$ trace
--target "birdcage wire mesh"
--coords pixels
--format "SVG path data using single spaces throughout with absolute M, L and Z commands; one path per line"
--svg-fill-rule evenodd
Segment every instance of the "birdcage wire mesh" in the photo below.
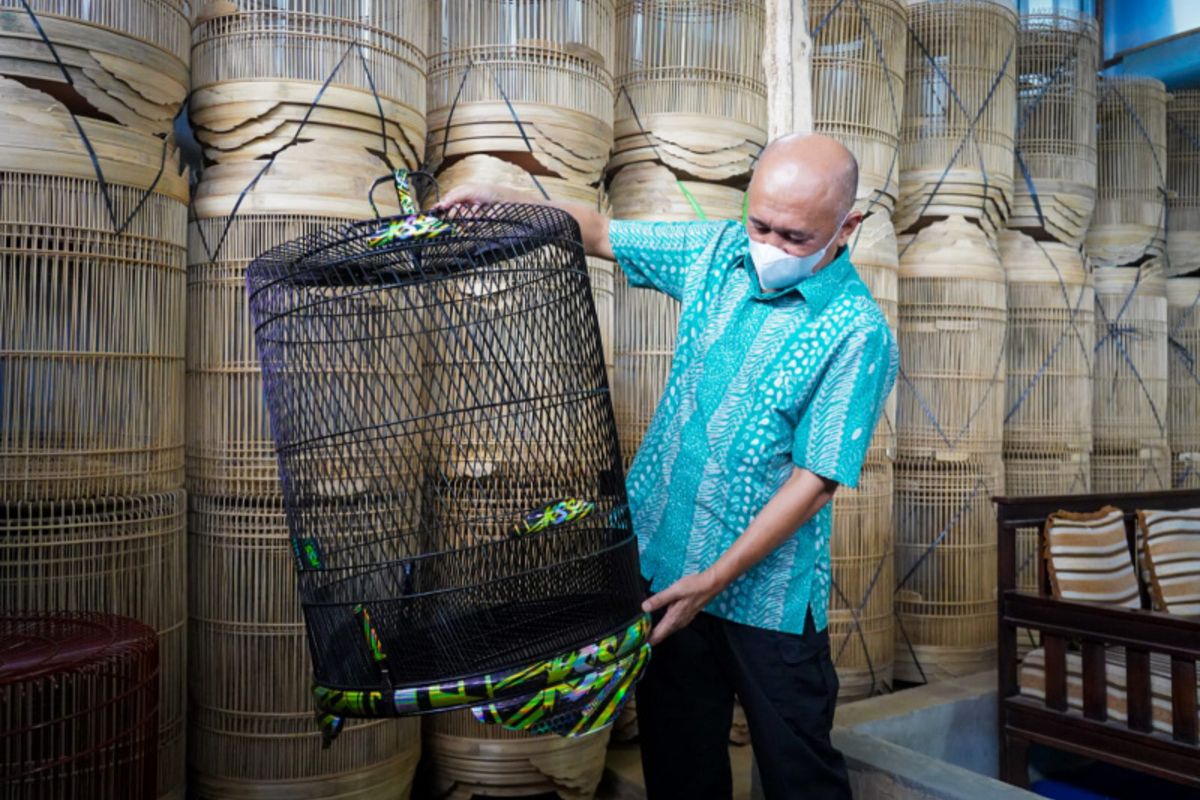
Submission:
M 313 234 L 265 253 L 248 268 L 247 281 L 269 412 L 317 684 L 341 690 L 385 689 L 474 676 L 538 661 L 616 633 L 640 618 L 641 587 L 596 313 L 577 225 L 564 212 L 541 206 L 498 205 L 455 209 L 442 217 L 451 228 L 432 238 L 401 238 L 373 248 L 381 222 L 352 223 Z M 532 516 L 568 498 L 578 512 L 539 529 Z M 363 633 L 362 610 L 368 613 L 378 647 Z

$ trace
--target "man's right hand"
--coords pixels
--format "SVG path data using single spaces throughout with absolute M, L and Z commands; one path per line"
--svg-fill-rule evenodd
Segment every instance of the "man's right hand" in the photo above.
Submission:
M 539 202 L 539 200 L 519 191 L 486 184 L 463 184 L 448 191 L 430 210 L 434 213 L 443 213 L 457 206 L 473 207 L 505 203 L 522 203 Z

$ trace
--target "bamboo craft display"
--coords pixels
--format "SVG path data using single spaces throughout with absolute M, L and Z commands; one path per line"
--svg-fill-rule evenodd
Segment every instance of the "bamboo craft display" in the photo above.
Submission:
M 376 4 L 366 14 L 355 0 L 300 0 L 282 8 L 273 0 L 210 0 L 200 8 L 194 30 L 193 66 L 190 117 L 208 160 L 219 162 L 256 159 L 277 151 L 293 139 L 303 121 L 303 140 L 324 143 L 328 149 L 360 148 L 386 154 L 390 165 L 415 169 L 423 160 L 425 136 L 426 19 L 422 2 Z
M 376 178 L 387 175 L 387 167 L 377 156 L 351 150 L 330 150 L 319 143 L 306 143 L 288 149 L 277 158 L 271 168 L 243 198 L 236 217 L 230 218 L 241 191 L 254 177 L 262 162 L 239 162 L 209 166 L 197 189 L 189 235 L 187 290 L 188 333 L 187 338 L 187 484 L 190 491 L 204 494 L 242 497 L 279 496 L 277 465 L 262 393 L 261 378 L 247 306 L 244 273 L 251 260 L 272 247 L 347 220 L 357 220 L 371 215 L 366 196 Z M 400 211 L 394 192 L 381 186 L 374 195 L 381 214 L 390 215 Z
M 865 211 L 894 210 L 898 192 L 899 171 L 899 136 L 903 109 L 907 10 L 902 0 L 861 0 L 851 3 L 834 0 L 814 0 L 808 4 L 809 28 L 813 30 L 812 85 L 814 131 L 835 137 L 852 151 L 859 162 L 858 207 Z
M 1085 248 L 1091 260 L 1101 268 L 1136 264 L 1146 256 L 1161 255 L 1164 249 L 1167 177 L 1166 104 L 1168 97 L 1163 84 L 1156 79 L 1138 76 L 1100 77 L 1097 116 L 1098 182 L 1097 201 Z
M 1174 91 L 1167 105 L 1167 186 L 1169 193 L 1167 219 L 1167 260 L 1164 272 L 1169 277 L 1188 274 L 1200 270 L 1200 90 Z
M 1061 13 L 1022 13 L 1017 50 L 1018 104 L 1014 200 L 1008 226 L 1078 247 L 1084 239 L 1096 200 L 1097 170 L 1096 129 L 1096 83 L 1100 49 L 1098 22 L 1089 14 Z
M 856 271 L 866 285 L 883 312 L 893 333 L 897 331 L 899 311 L 899 264 L 897 239 L 889 217 L 885 212 L 877 211 L 865 217 L 849 242 L 851 259 Z M 875 432 L 868 450 L 867 460 L 890 460 L 894 458 L 896 447 L 896 395 L 894 391 L 885 405 L 883 417 Z
M 1097 492 L 1142 491 L 1162 490 L 1171 487 L 1170 452 L 1168 438 L 1168 323 L 1166 285 L 1157 259 L 1137 268 L 1104 267 L 1094 270 L 1096 301 L 1096 348 L 1094 366 L 1092 489 Z
M 613 397 L 622 453 L 627 470 L 633 460 L 666 384 L 673 356 L 679 316 L 679 302 L 655 290 L 631 287 L 618 268 L 615 276 L 614 350 L 616 366 Z M 674 174 L 662 165 L 642 163 L 623 168 L 613 177 L 609 193 L 614 218 L 666 221 L 698 221 L 697 212 L 680 189 Z M 740 191 L 720 184 L 682 181 L 708 219 L 740 219 L 744 194 Z
M 149 134 L 168 134 L 174 118 L 187 95 L 189 26 L 183 3 L 176 1 L 133 0 L 127 3 L 64 3 L 51 0 L 33 1 L 31 6 L 45 35 L 54 43 L 54 52 L 46 45 L 29 14 L 15 1 L 0 12 L 0 75 L 51 88 L 57 97 L 87 111 L 87 116 L 104 116 L 134 130 Z
M 95 800 L 151 800 L 156 797 L 156 764 L 158 713 L 158 644 L 154 630 L 135 620 L 110 614 L 57 612 L 42 613 L 5 611 L 0 614 L 0 638 L 5 653 L 0 663 L 0 796 L 33 800 L 86 797 Z
M 499 726 L 481 726 L 468 710 L 428 716 L 424 724 L 424 746 L 430 758 L 436 795 L 445 800 L 470 800 L 472 796 L 495 797 L 519 797 L 552 793 L 565 800 L 589 800 L 594 797 L 603 772 L 611 728 L 589 736 L 571 739 L 555 736 L 531 736 L 507 731 Z
M 144 493 L 172 489 L 183 482 L 183 292 L 187 186 L 172 147 L 158 138 L 110 123 L 80 118 L 104 171 L 117 224 L 129 220 L 124 233 L 117 233 L 91 162 L 65 109 L 47 95 L 0 77 L 0 230 L 10 245 L 0 280 L 1 371 L 8 379 L 0 383 L 0 502 Z
M 1013 191 L 1013 167 L 1016 108 L 1016 43 L 1018 19 L 1011 0 L 961 0 L 951 3 L 928 0 L 909 0 L 909 40 L 905 86 L 905 107 L 900 136 L 900 195 L 894 218 L 897 231 L 907 231 L 926 218 L 961 216 L 977 220 L 990 234 L 1002 227 L 1009 215 Z
M 419 723 L 418 719 L 349 721 L 336 746 L 323 752 L 319 727 L 313 722 L 310 663 L 283 503 L 279 498 L 226 498 L 191 495 L 189 517 L 189 641 L 192 706 L 189 755 L 194 791 L 199 798 L 292 798 L 303 785 L 306 796 L 335 797 L 408 796 L 419 753 Z
M 612 144 L 613 104 L 613 0 L 545 0 L 535 3 L 515 3 L 508 0 L 427 0 L 430 15 L 428 103 L 428 143 L 430 163 L 437 167 L 443 160 L 474 153 L 500 154 L 529 170 L 592 185 L 599 180 Z
M 1169 369 L 1168 424 L 1172 466 L 1172 488 L 1200 488 L 1200 362 L 1200 278 L 1177 278 L 1167 280 L 1169 346 L 1170 350 Z
M 898 679 L 918 681 L 963 674 L 990 666 L 995 652 L 995 527 L 990 498 L 1004 489 L 1002 440 L 1005 370 L 1006 292 L 1004 271 L 987 235 L 977 226 L 957 216 L 927 227 L 903 245 L 900 261 L 900 313 L 898 341 L 904 378 L 899 380 L 895 477 L 897 638 L 895 675 Z
M 602 188 L 584 185 L 553 177 L 535 178 L 520 167 L 507 161 L 484 154 L 474 154 L 459 160 L 441 171 L 437 177 L 439 192 L 444 194 L 456 187 L 469 184 L 499 186 L 528 193 L 532 198 L 541 199 L 540 191 L 544 190 L 551 200 L 575 202 L 591 206 L 607 214 L 609 209 L 607 196 Z M 599 323 L 610 387 L 615 379 L 615 364 L 612 344 L 614 304 L 614 262 L 588 256 L 587 262 Z
M 765 78 L 761 59 L 764 45 L 764 2 L 757 0 L 617 0 L 615 71 L 618 90 L 615 114 L 615 139 L 610 169 L 640 162 L 659 162 L 678 173 L 703 180 L 722 181 L 748 178 L 758 152 L 766 143 L 767 106 Z
M 158 632 L 160 665 L 158 778 L 159 796 L 182 794 L 184 775 L 184 742 L 186 695 L 185 626 L 186 622 L 185 497 L 182 489 L 158 494 L 78 500 L 8 503 L 0 520 L 0 608 L 34 611 L 101 611 L 133 617 Z

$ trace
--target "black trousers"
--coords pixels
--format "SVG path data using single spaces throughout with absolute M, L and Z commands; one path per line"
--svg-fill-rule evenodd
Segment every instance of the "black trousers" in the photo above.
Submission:
M 648 668 L 636 691 L 639 735 L 648 800 L 728 800 L 733 792 L 728 743 L 735 693 L 742 703 L 749 726 L 754 753 L 766 799 L 847 800 L 851 795 L 845 761 L 829 740 L 839 683 L 830 658 L 828 631 L 816 632 L 810 615 L 803 635 L 781 633 L 742 625 L 702 613 L 686 628 L 678 631 L 653 650 Z

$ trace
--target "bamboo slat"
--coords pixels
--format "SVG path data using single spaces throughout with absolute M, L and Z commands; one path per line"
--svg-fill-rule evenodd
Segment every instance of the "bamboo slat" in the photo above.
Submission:
M 535 3 L 515 3 L 508 0 L 427 0 L 430 13 L 430 50 L 428 92 L 430 161 L 436 166 L 445 159 L 475 153 L 505 153 L 506 157 L 526 159 L 528 168 L 589 185 L 598 182 L 612 143 L 613 103 L 613 0 L 545 0 Z
M 192 708 L 188 758 L 198 797 L 343 797 L 353 787 L 364 796 L 400 796 L 399 787 L 410 785 L 419 751 L 419 723 L 416 719 L 349 721 L 335 747 L 323 752 L 320 729 L 313 721 L 310 658 L 281 498 L 223 498 L 192 494 L 189 498 L 189 667 Z M 362 785 L 362 774 L 374 774 L 371 785 Z M 402 754 L 409 754 L 405 762 L 395 761 Z
M 1100 449 L 1128 451 L 1150 446 L 1167 450 L 1168 357 L 1166 284 L 1156 261 L 1139 268 L 1097 268 L 1094 273 L 1097 312 L 1095 317 L 1097 342 L 1094 360 L 1094 437 L 1097 453 Z
M 893 334 L 897 333 L 899 294 L 899 269 L 897 240 L 888 213 L 878 210 L 865 217 L 859 228 L 850 240 L 851 260 L 857 272 L 867 286 L 886 317 Z M 894 390 L 886 402 L 883 415 L 877 427 L 868 450 L 867 460 L 889 460 L 895 457 L 897 396 Z
M 896 679 L 914 682 L 932 681 L 994 668 L 996 629 L 996 527 L 991 497 L 1004 490 L 1004 467 L 1000 454 L 974 456 L 964 461 L 943 461 L 936 458 L 898 458 L 895 466 L 896 568 L 898 583 L 895 595 L 897 626 L 894 672 Z
M 1076 248 L 1055 242 L 1038 242 L 1016 231 L 1002 231 L 997 240 L 1008 283 L 1007 386 L 1005 403 L 1004 450 L 1006 458 L 1087 455 L 1092 447 L 1092 361 L 1095 339 L 1094 292 L 1081 255 Z
M 616 73 L 619 92 L 616 103 L 614 152 L 610 170 L 642 161 L 658 161 L 680 173 L 704 180 L 728 180 L 748 177 L 759 149 L 766 143 L 766 88 L 761 59 L 764 42 L 764 5 L 763 0 L 618 0 L 616 14 Z
M 239 0 L 235 3 L 209 3 L 194 29 L 191 119 L 207 157 L 216 162 L 255 159 L 276 151 L 292 140 L 326 80 L 330 80 L 303 128 L 303 139 L 338 147 L 356 147 L 387 154 L 389 164 L 416 168 L 423 160 L 425 136 L 426 20 L 423 2 L 366 5 L 350 0 L 307 0 L 282 7 L 272 0 Z
M 1002 449 L 1006 358 L 1004 353 L 1007 312 L 1005 278 L 1001 262 L 981 228 L 957 216 L 925 228 L 901 251 L 899 287 L 899 343 L 904 380 L 899 381 L 897 418 L 898 456 L 959 458 L 979 454 L 1000 456 Z
M 161 140 L 108 123 L 83 119 L 109 181 L 107 189 L 119 221 L 132 217 L 124 234 L 116 234 L 100 186 L 64 110 L 47 96 L 0 79 L 0 233 L 5 241 L 0 277 L 0 370 L 8 379 L 0 382 L 0 502 L 137 494 L 168 490 L 181 485 L 183 462 L 183 273 L 186 183 L 173 174 L 146 195 L 158 165 L 167 154 L 166 172 L 174 172 L 177 162 Z
M 1097 166 L 1096 135 L 1096 75 L 1099 59 L 1099 28 L 1092 15 L 1068 13 L 1065 9 L 1057 13 L 1022 13 L 1017 48 L 1018 106 L 1013 208 L 1008 227 L 1054 238 L 1076 247 L 1083 242 L 1096 200 Z
M 840 682 L 839 701 L 857 699 L 878 693 L 891 686 L 894 636 L 893 617 L 893 467 L 890 460 L 881 459 L 865 462 L 857 489 L 841 488 L 834 499 L 831 550 L 832 579 L 836 589 L 831 593 L 828 619 L 830 643 Z
M 540 198 L 539 184 L 551 200 L 586 204 L 608 214 L 609 210 L 608 198 L 603 189 L 548 176 L 535 179 L 530 173 L 513 163 L 484 154 L 474 154 L 458 160 L 437 175 L 439 192 L 445 193 L 458 186 L 472 184 L 499 186 L 529 193 L 531 197 Z M 610 386 L 615 378 L 615 365 L 612 342 L 613 330 L 614 276 L 615 263 L 590 256 L 587 260 L 593 295 L 600 324 L 600 334 Z
M 109 119 L 147 134 L 168 134 L 174 118 L 188 91 L 188 23 L 179 3 L 162 2 L 94 3 L 41 1 L 32 4 L 43 31 L 55 47 L 55 52 L 45 45 L 32 19 L 17 2 L 6 2 L 0 13 L 0 74 L 48 88 L 64 100 L 68 98 L 79 115 Z
M 905 107 L 900 136 L 900 194 L 894 218 L 897 231 L 907 231 L 923 219 L 957 215 L 977 219 L 990 233 L 1002 227 L 1010 211 L 1013 188 L 1013 162 L 1016 109 L 1016 43 L 1018 20 L 1011 0 L 961 0 L 951 3 L 928 0 L 909 0 L 909 40 L 905 86 Z
M 1171 488 L 1172 480 L 1172 467 L 1170 450 L 1165 446 L 1155 445 L 1129 449 L 1112 448 L 1097 444 L 1091 459 L 1092 491 L 1098 493 L 1161 491 Z
M 615 272 L 614 351 L 616 366 L 613 388 L 613 398 L 622 454 L 628 468 L 639 447 L 667 380 L 673 356 L 680 305 L 675 300 L 655 290 L 630 287 L 620 270 Z M 674 173 L 660 165 L 641 163 L 622 168 L 614 177 L 609 190 L 614 218 L 671 221 L 697 221 L 696 212 L 677 185 Z M 723 185 L 684 180 L 685 185 L 710 219 L 740 219 L 744 193 Z
M 321 145 L 312 143 L 288 149 L 244 199 L 232 224 L 228 221 L 239 192 L 261 166 L 254 162 L 210 166 L 198 188 L 194 219 L 189 226 L 187 293 L 188 314 L 187 363 L 186 469 L 188 490 L 204 494 L 245 497 L 279 495 L 277 463 L 262 394 L 261 377 L 247 306 L 244 272 L 251 261 L 270 248 L 342 222 L 370 217 L 367 191 L 374 180 L 388 171 L 381 160 L 366 154 L 336 153 L 336 157 L 322 158 Z M 384 185 L 375 192 L 380 214 L 399 213 L 396 196 Z M 314 172 L 323 183 L 323 194 L 305 194 L 296 183 Z
M 831 0 L 815 0 L 808 4 L 809 28 L 813 30 L 812 85 L 814 131 L 835 137 L 852 151 L 859 162 L 858 204 L 864 210 L 886 209 L 889 213 L 895 208 L 899 176 L 899 135 L 903 111 L 907 10 L 902 0 L 859 0 L 856 4 Z
M 1172 488 L 1200 488 L 1200 362 L 1200 278 L 1172 278 L 1167 281 L 1169 345 L 1170 349 L 1169 370 L 1168 425 L 1172 459 Z
M 554 793 L 563 800 L 592 800 L 602 775 L 611 729 L 580 738 L 569 739 L 554 735 L 532 736 L 478 723 L 468 710 L 434 715 L 426 718 L 424 744 L 431 767 L 437 796 L 449 800 L 469 800 L 473 796 L 496 797 L 520 797 Z
M 185 497 L 182 489 L 158 494 L 67 501 L 5 504 L 0 519 L 0 609 L 93 611 L 122 614 L 139 620 L 158 631 L 160 665 L 158 794 L 162 796 L 181 789 L 184 783 L 186 686 L 186 636 Z
M 1164 85 L 1156 79 L 1139 76 L 1101 77 L 1098 84 L 1097 132 L 1098 166 L 1097 202 L 1086 240 L 1086 251 L 1097 266 L 1108 267 L 1135 264 L 1148 255 L 1162 255 L 1165 232 L 1165 192 L 1167 184 L 1166 119 L 1167 94 Z
M 1173 92 L 1167 106 L 1167 182 L 1169 191 L 1167 221 L 1167 248 L 1168 260 L 1164 269 L 1168 277 L 1187 274 L 1200 270 L 1200 90 L 1184 90 Z

